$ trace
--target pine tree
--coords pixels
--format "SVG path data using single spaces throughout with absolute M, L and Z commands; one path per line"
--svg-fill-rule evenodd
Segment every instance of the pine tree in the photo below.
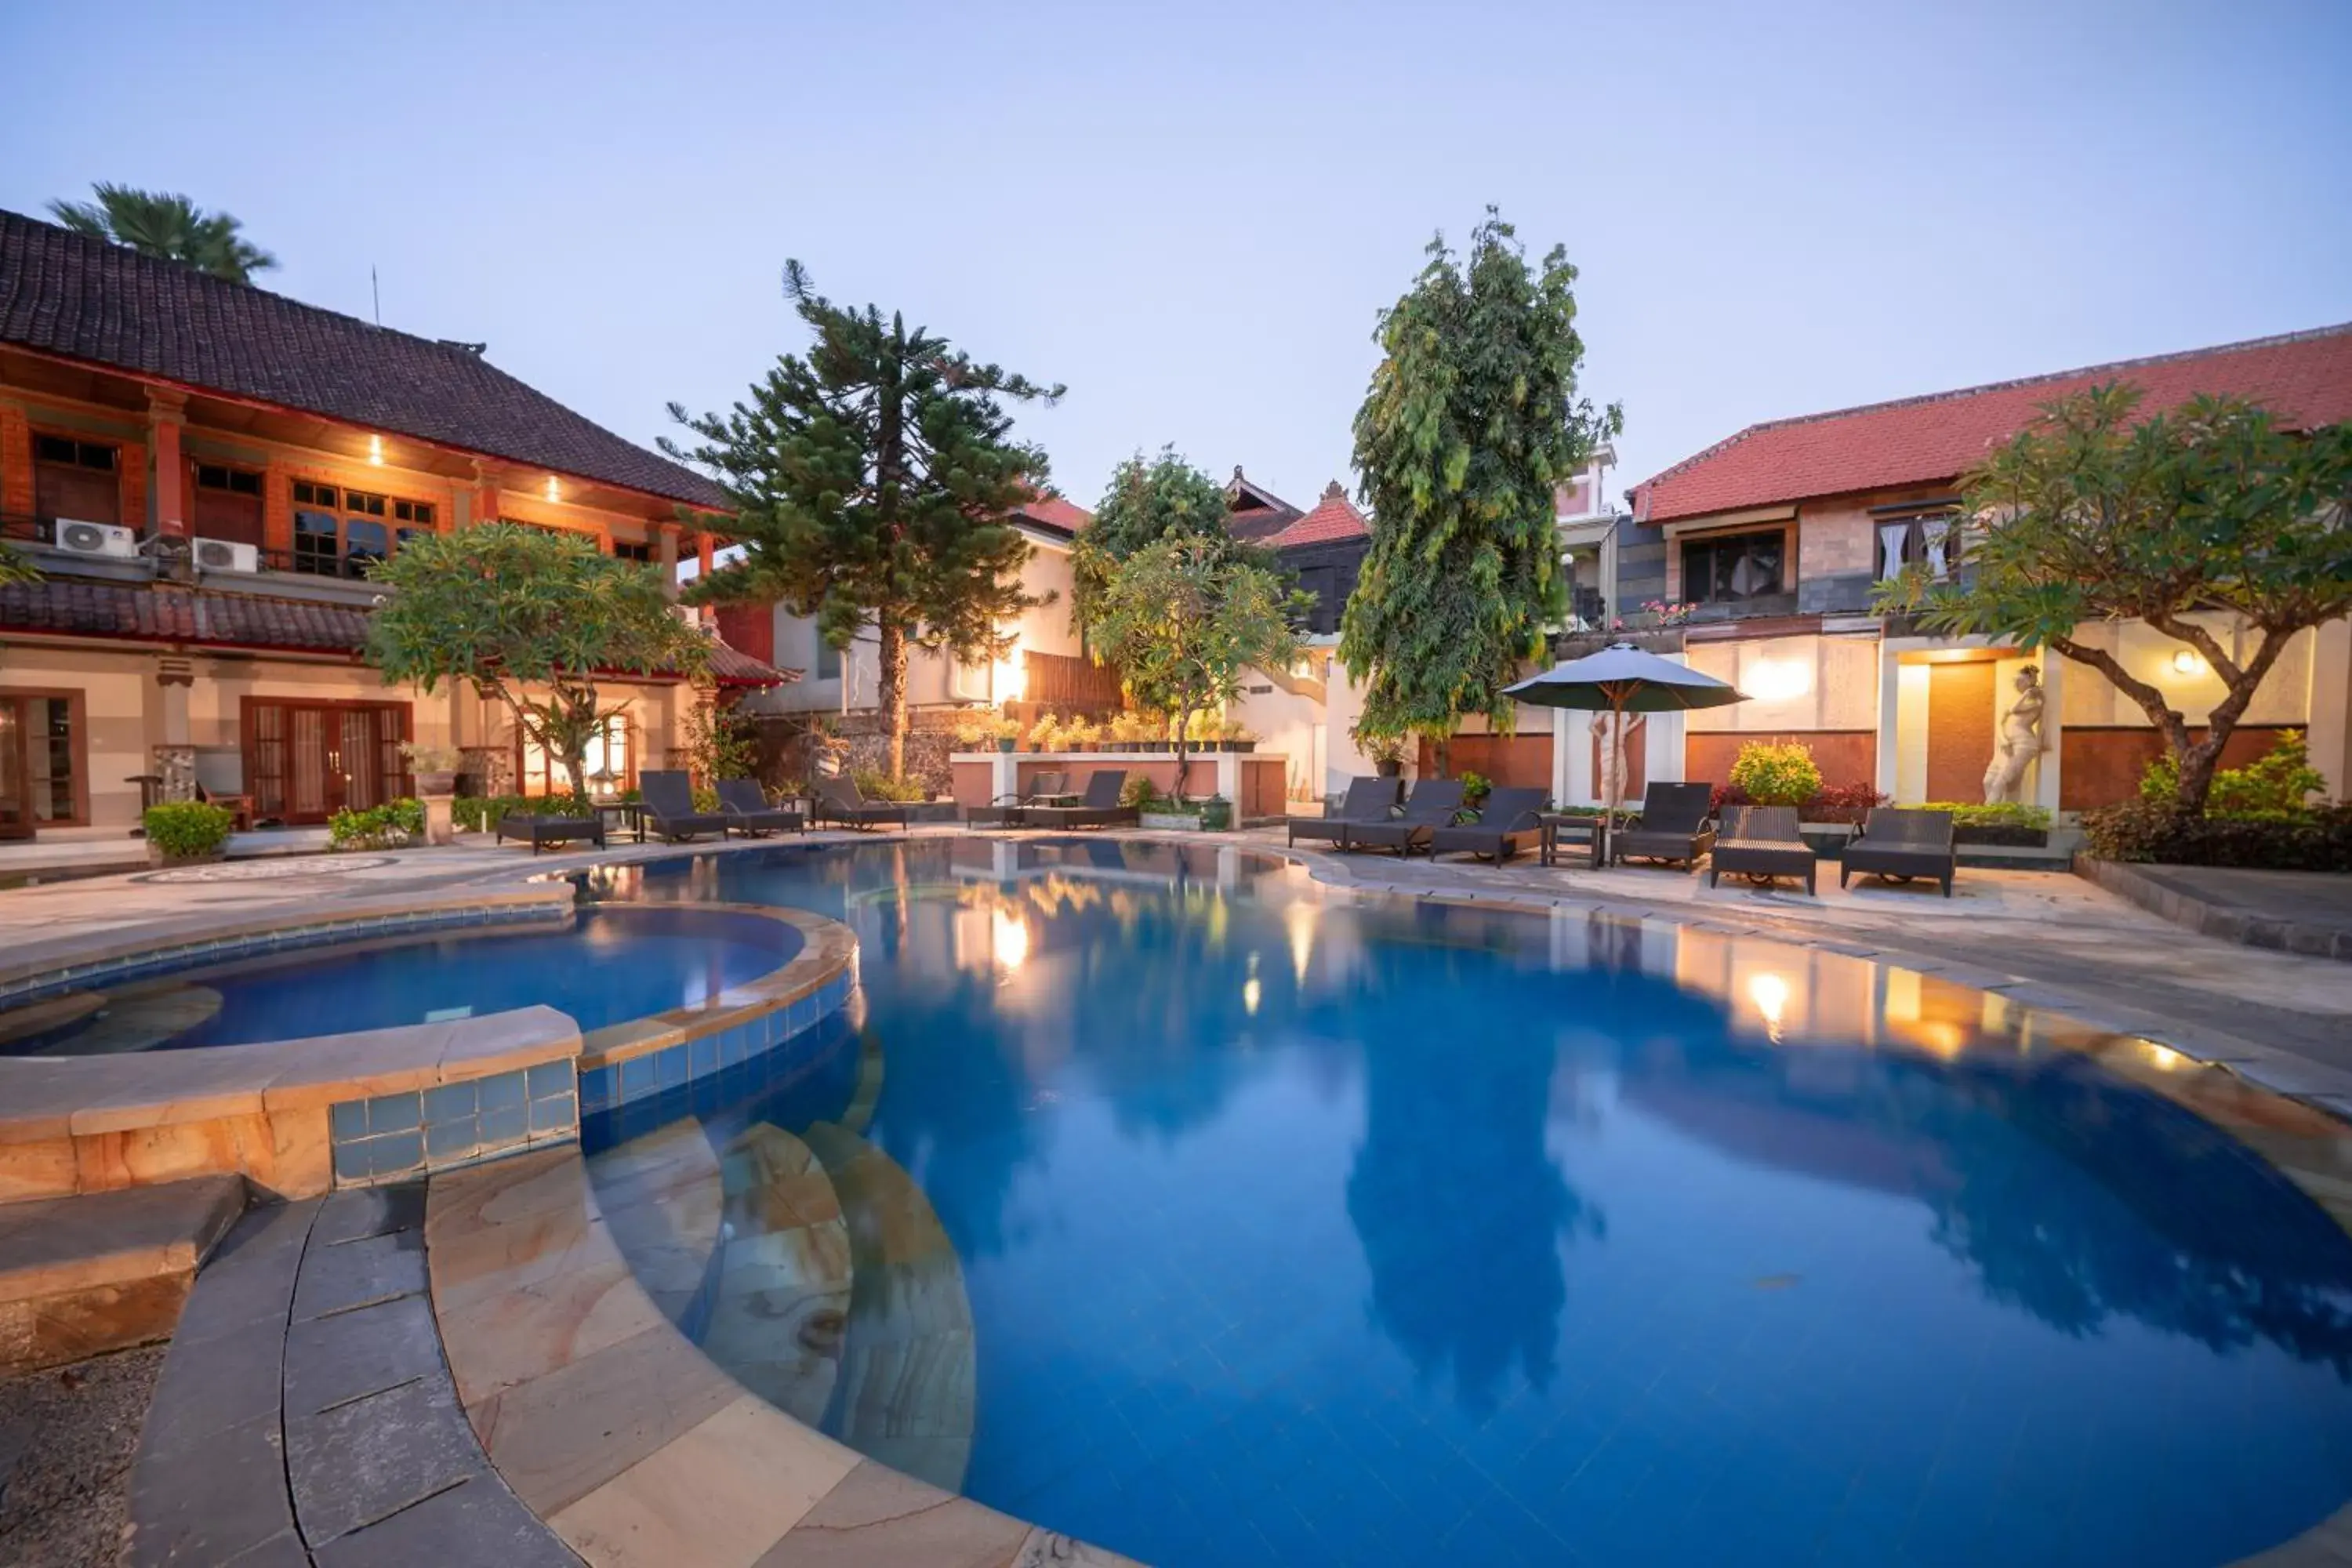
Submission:
M 1585 465 L 1598 443 L 1622 426 L 1617 406 L 1600 411 L 1576 395 L 1583 346 L 1575 330 L 1574 270 L 1556 246 L 1533 270 L 1508 225 L 1492 208 L 1472 235 L 1465 268 L 1439 236 L 1413 288 L 1381 316 L 1376 338 L 1385 351 L 1353 426 L 1361 498 L 1370 512 L 1371 546 L 1342 618 L 1339 658 L 1366 687 L 1361 727 L 1367 734 L 1423 734 L 1444 747 L 1465 715 L 1478 714 L 1507 731 L 1515 705 L 1502 693 L 1566 609 L 1555 521 L 1554 489 Z
M 782 602 L 795 615 L 813 616 L 832 645 L 845 648 L 869 625 L 877 635 L 892 776 L 903 774 L 908 648 L 946 648 L 963 660 L 1001 655 L 1010 642 L 1002 623 L 1045 601 L 1024 593 L 1020 574 L 1031 548 L 1011 519 L 1017 509 L 1044 490 L 1049 465 L 1041 448 L 1014 440 L 1005 401 L 1057 400 L 1064 388 L 1045 387 L 953 350 L 947 340 L 869 305 L 860 311 L 817 296 L 799 262 L 785 266 L 784 289 L 814 339 L 804 356 L 788 354 L 727 414 L 690 417 L 675 403 L 669 413 L 701 440 L 691 449 L 663 440 L 669 455 L 706 467 L 728 491 L 737 511 L 730 532 L 745 552 L 693 586 L 695 602 Z

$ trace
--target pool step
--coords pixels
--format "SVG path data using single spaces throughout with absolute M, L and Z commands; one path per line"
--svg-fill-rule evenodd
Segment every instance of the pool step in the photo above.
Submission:
M 752 1392 L 814 1428 L 821 1424 L 834 1395 L 841 1366 L 844 1324 L 853 1292 L 850 1244 L 832 1183 L 805 1142 L 770 1122 L 757 1122 L 731 1142 L 723 1159 L 724 1248 L 702 1341 L 705 1352 Z
M 167 1338 L 173 1332 L 200 1265 L 247 1206 L 248 1192 L 243 1177 L 232 1174 L 0 1205 L 0 1374 L 32 1370 Z
M 598 1204 L 614 1241 L 649 1297 L 672 1323 L 686 1326 L 697 1313 L 720 1239 L 722 1193 L 720 1163 L 699 1121 L 688 1117 L 589 1157 L 586 1163 Z
M 861 1032 L 857 1077 L 849 1102 L 841 1118 L 840 1124 L 851 1132 L 863 1136 L 871 1124 L 883 1086 L 885 1061 L 879 1033 L 869 1026 Z
M 950 1491 L 959 1490 L 971 1458 L 977 1393 L 973 1325 L 959 1258 L 932 1206 L 909 1174 L 885 1152 L 837 1123 L 819 1121 L 802 1136 L 830 1177 L 845 1223 L 854 1273 L 838 1389 L 825 1430 L 877 1460 Z

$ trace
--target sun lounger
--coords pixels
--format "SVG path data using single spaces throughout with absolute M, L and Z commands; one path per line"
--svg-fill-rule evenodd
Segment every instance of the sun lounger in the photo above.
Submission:
M 1015 825 L 1021 809 L 1024 806 L 1048 805 L 1068 794 L 1068 774 L 1065 772 L 1042 772 L 1033 776 L 1027 795 L 1017 793 L 999 796 L 990 805 L 967 808 L 965 819 L 969 826 L 1009 827 Z
M 1540 816 L 1548 798 L 1545 791 L 1528 786 L 1492 789 L 1475 822 L 1438 827 L 1430 837 L 1432 858 L 1450 852 L 1494 858 L 1498 865 L 1520 850 L 1539 848 L 1542 833 Z
M 730 828 L 750 837 L 775 831 L 802 832 L 805 822 L 799 812 L 770 805 L 759 782 L 749 777 L 716 780 L 715 788 Z
M 1841 864 L 1840 883 L 1843 888 L 1857 871 L 1906 882 L 1917 876 L 1937 881 L 1946 898 L 1951 897 L 1957 866 L 1953 816 L 1947 811 L 1880 807 L 1869 811 L 1862 832 L 1846 845 Z
M 1106 769 L 1094 772 L 1088 778 L 1079 805 L 1025 805 L 1018 808 L 1017 826 L 1045 829 L 1130 826 L 1139 822 L 1139 807 L 1119 804 L 1127 775 L 1125 770 Z
M 861 831 L 890 823 L 904 828 L 911 822 L 912 813 L 905 804 L 867 801 L 854 781 L 845 777 L 819 777 L 813 781 L 814 816 L 819 823 L 828 819 Z
M 644 770 L 639 776 L 644 821 L 647 829 L 673 842 L 708 833 L 726 835 L 730 818 L 725 814 L 698 812 L 695 807 L 689 774 L 677 770 Z
M 1325 816 L 1318 817 L 1294 816 L 1288 819 L 1288 843 L 1294 846 L 1302 838 L 1331 842 L 1336 847 L 1345 847 L 1350 826 L 1391 821 L 1397 797 L 1399 782 L 1395 777 L 1358 776 L 1351 778 L 1342 799 L 1335 806 L 1327 800 Z
M 530 842 L 534 858 L 546 845 L 585 840 L 601 848 L 605 847 L 605 830 L 600 816 L 578 817 L 528 815 L 511 812 L 499 819 L 495 835 L 497 841 L 513 840 Z
M 1727 815 L 1724 834 L 1716 839 L 1709 861 L 1709 887 L 1715 887 L 1719 875 L 1727 872 L 1761 883 L 1781 876 L 1802 878 L 1809 895 L 1815 892 L 1816 855 L 1799 832 L 1799 815 L 1793 806 L 1750 806 L 1733 807 Z
M 1652 783 L 1646 788 L 1639 826 L 1617 831 L 1611 835 L 1613 858 L 1620 863 L 1629 857 L 1693 866 L 1714 844 L 1717 835 L 1711 825 L 1713 785 L 1706 783 Z
M 1463 784 L 1459 779 L 1425 779 L 1415 784 L 1399 816 L 1388 821 L 1365 824 L 1350 827 L 1343 849 L 1388 849 L 1404 858 L 1415 848 L 1427 847 L 1435 830 L 1450 824 L 1463 809 Z

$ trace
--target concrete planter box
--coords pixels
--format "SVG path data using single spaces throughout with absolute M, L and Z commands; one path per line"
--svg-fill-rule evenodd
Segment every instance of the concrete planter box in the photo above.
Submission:
M 1146 811 L 1139 815 L 1139 825 L 1142 828 L 1167 831 L 1200 831 L 1202 820 L 1197 814 Z
M 2041 848 L 2049 846 L 2049 829 L 2001 825 L 1957 826 L 1954 837 L 1957 845 L 1995 846 Z

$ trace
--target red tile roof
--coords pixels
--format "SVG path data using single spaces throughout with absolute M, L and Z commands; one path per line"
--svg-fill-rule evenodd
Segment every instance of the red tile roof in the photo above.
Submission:
M 0 632 L 66 635 L 182 646 L 358 656 L 366 640 L 367 612 L 361 607 L 246 593 L 53 577 L 30 583 L 0 585 Z M 768 686 L 799 679 L 798 673 L 782 671 L 742 653 L 714 636 L 709 671 L 721 686 Z
M 2352 323 L 2176 354 L 2130 361 L 1752 426 L 1633 488 L 1637 518 L 1660 521 L 1817 497 L 1950 481 L 2036 417 L 2039 405 L 2094 384 L 2124 379 L 2143 388 L 2149 411 L 2175 405 L 2200 393 L 2249 396 L 2305 427 L 2352 420 Z
M 604 483 L 697 507 L 725 510 L 725 496 L 711 480 L 604 429 L 497 368 L 469 348 L 392 331 L 9 212 L 0 211 L 0 342 L 124 371 L 195 390 L 209 391 Z
M 1057 494 L 1047 494 L 1020 508 L 1018 515 L 1034 525 L 1066 537 L 1073 537 L 1092 522 L 1092 513 Z
M 1277 551 L 1368 536 L 1370 524 L 1348 500 L 1340 484 L 1336 479 L 1328 486 L 1317 506 L 1261 542 Z

